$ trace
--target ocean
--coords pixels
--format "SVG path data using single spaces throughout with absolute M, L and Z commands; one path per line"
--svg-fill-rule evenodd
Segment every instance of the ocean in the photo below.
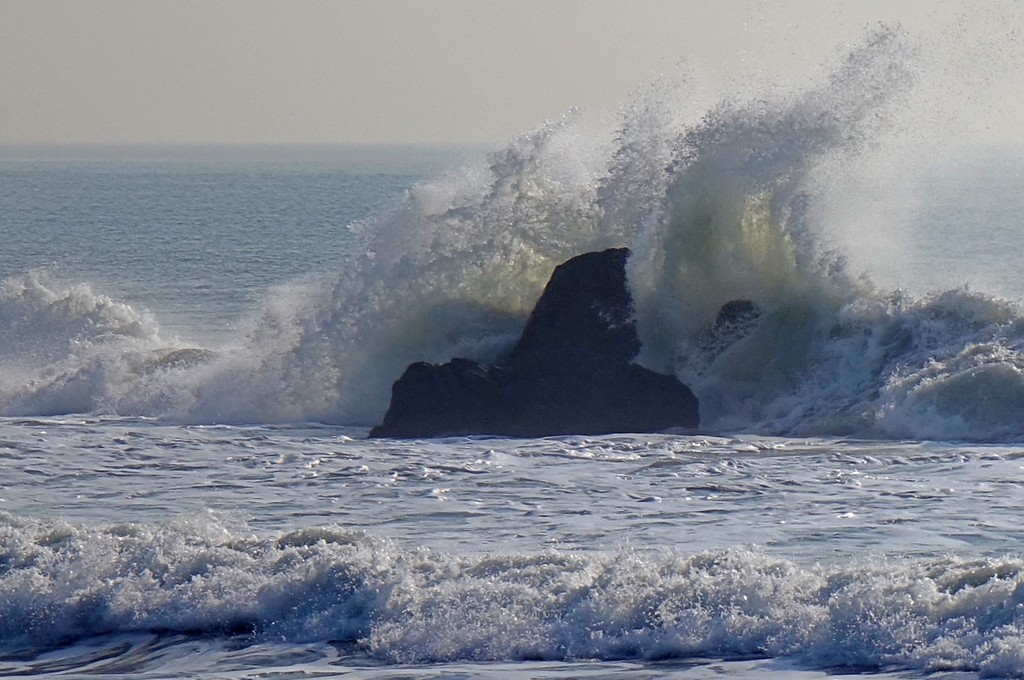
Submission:
M 927 136 L 906 125 L 905 93 L 915 87 L 902 34 L 880 28 L 817 83 L 712 101 L 658 89 L 637 95 L 611 116 L 572 112 L 494 148 L 364 147 L 6 147 L 0 157 L 0 676 L 272 678 L 823 678 L 1024 677 L 1024 338 L 1024 275 L 1019 266 L 1024 146 Z M 513 439 L 487 436 L 405 441 L 367 438 L 387 408 L 391 384 L 411 361 L 494 360 L 513 345 L 554 266 L 576 254 L 626 244 L 643 366 L 677 375 L 702 401 L 698 431 Z M 751 299 L 763 313 L 744 334 L 724 339 L 708 333 L 720 306 Z

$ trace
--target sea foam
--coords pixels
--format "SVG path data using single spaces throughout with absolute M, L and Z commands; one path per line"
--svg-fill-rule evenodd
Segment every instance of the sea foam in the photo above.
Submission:
M 1024 564 L 1018 559 L 896 559 L 806 568 L 748 547 L 693 554 L 623 550 L 612 554 L 558 552 L 461 556 L 401 546 L 354 530 L 325 526 L 259 536 L 204 516 L 181 518 L 161 526 L 121 524 L 92 527 L 0 516 L 0 646 L 27 648 L 65 645 L 96 636 L 137 633 L 243 635 L 248 642 L 333 640 L 390 663 L 603 659 L 786 658 L 808 668 L 911 669 L 925 672 L 959 670 L 1016 675 L 1022 659 Z

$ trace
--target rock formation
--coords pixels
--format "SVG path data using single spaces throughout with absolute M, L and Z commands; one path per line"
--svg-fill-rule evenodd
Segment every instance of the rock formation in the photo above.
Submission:
M 636 332 L 632 302 L 626 283 L 625 263 L 630 251 L 622 248 L 580 255 L 557 267 L 529 319 L 518 342 L 506 359 L 493 366 L 458 358 L 440 366 L 421 362 L 411 364 L 393 386 L 391 403 L 382 423 L 371 431 L 370 436 L 406 438 L 481 434 L 529 437 L 569 434 L 596 434 L 658 431 L 673 427 L 694 428 L 699 423 L 698 402 L 692 391 L 673 376 L 655 373 L 632 362 L 641 347 Z

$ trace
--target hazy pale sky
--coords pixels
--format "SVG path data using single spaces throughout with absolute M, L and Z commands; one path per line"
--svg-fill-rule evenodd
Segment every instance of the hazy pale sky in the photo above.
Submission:
M 637 88 L 687 68 L 712 81 L 738 82 L 749 73 L 776 80 L 795 80 L 819 70 L 875 22 L 898 22 L 908 30 L 946 41 L 966 31 L 972 44 L 1007 20 L 988 3 L 933 0 L 785 0 L 781 1 L 679 0 L 334 0 L 0 0 L 0 143 L 478 142 L 503 140 L 574 108 L 615 110 Z M 998 120 L 1004 126 L 1023 108 L 1010 107 Z M 1017 51 L 997 58 L 1017 59 Z M 1005 95 L 1016 103 L 1019 92 Z

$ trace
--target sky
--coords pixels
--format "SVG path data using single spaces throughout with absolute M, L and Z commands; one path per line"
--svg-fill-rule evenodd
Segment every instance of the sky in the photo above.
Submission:
M 0 0 L 0 144 L 185 143 L 486 143 L 505 140 L 574 109 L 614 111 L 636 90 L 685 71 L 722 85 L 723 91 L 755 78 L 781 82 L 810 78 L 878 22 L 895 23 L 948 51 L 963 71 L 989 74 L 971 95 L 1001 134 L 1022 135 L 1024 104 L 1011 76 L 999 72 L 1021 55 L 1008 26 L 1021 18 L 1010 3 L 933 0 L 629 0 L 33 0 Z M 985 58 L 996 60 L 998 68 L 974 63 Z

